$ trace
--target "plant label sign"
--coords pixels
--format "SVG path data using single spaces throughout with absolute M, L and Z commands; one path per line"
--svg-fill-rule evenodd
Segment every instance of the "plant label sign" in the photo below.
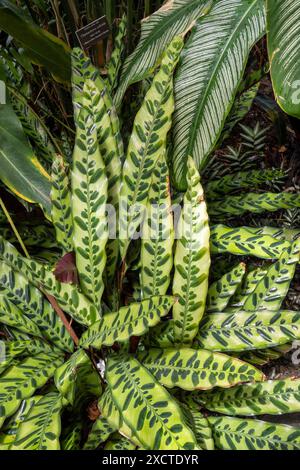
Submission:
M 110 31 L 107 21 L 105 16 L 97 19 L 87 25 L 76 31 L 76 35 L 80 44 L 82 49 L 86 50 L 98 43 L 102 39 L 108 36 Z

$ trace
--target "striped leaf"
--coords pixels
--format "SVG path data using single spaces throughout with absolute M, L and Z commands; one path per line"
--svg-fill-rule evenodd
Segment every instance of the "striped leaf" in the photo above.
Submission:
M 213 218 L 223 218 L 225 214 L 227 220 L 229 216 L 240 216 L 247 212 L 255 213 L 272 212 L 282 209 L 292 209 L 300 207 L 300 195 L 297 193 L 274 193 L 269 192 L 265 193 L 249 193 L 236 196 L 228 196 L 220 200 L 214 200 L 214 202 L 209 205 L 209 215 Z
M 195 437 L 192 432 L 185 424 L 183 416 L 177 404 L 171 396 L 135 358 L 128 356 L 121 357 L 119 355 L 115 357 L 111 356 L 108 361 L 106 371 L 106 376 L 112 395 L 113 399 L 121 414 L 125 422 L 135 434 L 145 449 L 157 450 L 161 449 L 166 450 L 192 450 L 197 448 Z
M 216 2 L 208 16 L 199 19 L 187 43 L 181 63 L 176 76 L 175 85 L 175 97 L 176 103 L 174 135 L 174 149 L 173 158 L 175 186 L 183 190 L 186 186 L 185 178 L 187 170 L 186 166 L 188 157 L 192 155 L 199 170 L 204 167 L 221 134 L 223 127 L 234 101 L 235 96 L 241 82 L 250 50 L 255 43 L 264 33 L 265 27 L 264 4 L 263 0 L 254 0 L 250 2 L 246 0 L 221 0 Z M 189 105 L 187 107 L 187 89 Z
M 61 421 L 60 416 L 63 404 L 62 397 L 57 393 L 48 393 L 32 406 L 18 430 L 16 438 L 10 449 L 11 450 L 60 450 L 60 445 L 59 438 L 61 430 Z
M 86 57 L 81 49 L 75 48 L 72 53 L 72 67 L 73 99 L 74 107 L 75 121 L 78 120 L 78 113 L 82 106 L 84 82 L 88 79 L 92 80 L 100 93 L 100 99 L 97 108 L 99 115 L 99 120 L 97 124 L 98 144 L 106 169 L 106 175 L 108 179 L 108 197 L 107 201 L 115 211 L 116 220 L 118 220 L 118 213 L 119 197 L 121 177 L 121 166 L 124 156 L 124 152 L 122 138 L 120 132 L 120 126 L 117 114 L 106 86 L 100 75 L 99 70 L 94 67 L 88 57 Z M 118 258 L 119 248 L 117 237 L 119 228 L 110 223 L 110 236 L 106 246 L 107 262 L 105 277 L 107 282 L 107 286 L 109 289 L 114 278 Z M 114 214 L 110 217 L 113 219 Z
M 295 270 L 297 265 L 300 261 L 300 237 L 296 241 L 290 244 L 289 248 L 283 251 L 281 256 L 278 261 L 269 267 L 266 274 L 257 285 L 255 289 L 246 300 L 244 304 L 244 309 L 248 311 L 254 311 L 266 309 L 276 312 L 280 309 L 282 303 L 288 292 L 290 284 L 294 276 Z
M 209 416 L 208 421 L 211 427 L 214 440 L 217 448 L 223 450 L 300 450 L 300 432 L 299 428 L 281 424 L 275 424 L 257 420 L 248 420 L 229 417 L 215 417 Z
M 101 393 L 102 388 L 99 374 L 94 368 L 89 357 L 83 350 L 79 349 L 62 365 L 56 370 L 54 377 L 54 381 L 57 388 L 61 395 L 72 405 L 77 404 L 84 395 L 92 395 L 94 391 L 98 397 Z
M 174 331 L 174 322 L 171 318 L 171 320 L 164 321 L 159 324 L 150 330 L 148 335 L 144 339 L 145 344 L 150 347 L 160 348 L 164 349 L 168 348 L 172 348 L 175 346 Z
M 7 264 L 0 262 L 0 287 L 5 297 L 3 307 L 7 312 L 12 311 L 16 314 L 15 320 L 24 314 L 23 323 L 27 326 L 33 322 L 36 328 L 26 332 L 33 334 L 40 332 L 37 336 L 41 336 L 41 334 L 59 348 L 68 351 L 72 351 L 73 347 L 73 342 L 61 320 L 51 305 L 38 288 L 31 284 L 26 277 L 10 268 Z M 21 331 L 25 330 L 20 321 L 19 324 L 11 325 L 19 328 L 21 325 Z
M 24 360 L 19 364 L 11 367 L 4 373 L 0 376 L 0 420 L 4 417 L 8 417 L 16 412 L 23 399 L 31 397 L 37 388 L 41 388 L 53 375 L 57 367 L 63 362 L 63 358 L 58 358 L 54 356 L 41 354 L 36 357 L 31 357 Z
M 207 313 L 217 312 L 221 312 L 225 310 L 230 300 L 235 293 L 238 288 L 241 284 L 246 270 L 246 266 L 244 263 L 240 263 L 229 272 L 225 274 L 222 278 L 215 282 L 209 287 L 207 296 L 206 309 Z
M 122 62 L 122 58 L 125 47 L 125 42 L 127 30 L 127 18 L 125 14 L 124 14 L 119 24 L 116 36 L 114 42 L 114 48 L 111 55 L 107 68 L 107 79 L 108 91 L 113 94 L 117 86 L 118 82 L 119 74 Z
M 173 283 L 173 294 L 179 298 L 173 309 L 174 329 L 174 334 L 176 342 L 186 344 L 190 344 L 197 333 L 199 323 L 203 315 L 205 307 L 208 284 L 208 277 L 210 264 L 209 241 L 210 231 L 209 231 L 207 210 L 202 187 L 200 183 L 200 176 L 191 157 L 188 161 L 188 189 L 184 197 L 184 204 L 178 224 L 179 230 L 174 259 L 175 271 Z
M 69 284 L 61 283 L 57 281 L 53 273 L 43 264 L 24 257 L 20 255 L 13 245 L 9 243 L 0 236 L 0 259 L 2 259 L 17 272 L 21 274 L 31 283 L 35 286 L 42 289 L 56 299 L 59 306 L 73 317 L 78 322 L 84 325 L 89 325 L 95 322 L 98 316 L 98 313 L 94 305 L 75 287 Z
M 288 248 L 290 244 L 286 239 L 281 237 L 279 238 L 268 234 L 259 229 L 255 232 L 249 227 L 239 227 L 233 228 L 222 225 L 215 225 L 211 227 L 211 250 L 213 254 L 230 253 L 235 255 L 250 256 L 266 259 L 278 259 L 281 255 L 284 249 Z
M 286 175 L 282 170 L 274 169 L 260 170 L 243 171 L 236 173 L 226 175 L 219 179 L 208 182 L 207 186 L 205 188 L 205 193 L 207 198 L 210 199 L 218 198 L 222 195 L 226 195 L 230 192 L 237 190 L 245 189 L 250 188 L 252 189 L 267 182 L 274 182 L 282 178 Z
M 164 153 L 159 158 L 153 172 L 152 181 L 149 193 L 149 198 L 147 206 L 147 217 L 143 227 L 143 232 L 141 248 L 141 286 L 144 298 L 155 295 L 163 295 L 166 293 L 170 283 L 170 274 L 173 263 L 173 254 L 172 250 L 174 239 L 173 218 L 171 212 L 171 204 L 168 168 Z
M 290 378 L 280 380 L 276 380 L 258 383 L 240 385 L 230 389 L 210 392 L 208 395 L 205 391 L 199 398 L 203 405 L 211 411 L 229 415 L 246 416 L 261 415 L 265 414 L 278 415 L 296 412 L 300 412 L 300 379 Z
M 262 349 L 283 344 L 300 339 L 300 313 L 286 310 L 272 312 L 274 311 L 263 310 L 256 312 L 248 312 L 242 311 L 231 313 L 219 313 L 207 315 L 201 323 L 199 329 L 195 342 L 197 347 L 207 349 L 211 351 L 240 351 Z
M 143 20 L 142 25 L 141 38 L 134 52 L 127 59 L 123 67 L 118 90 L 115 99 L 116 107 L 120 106 L 124 93 L 129 85 L 149 76 L 157 64 L 164 50 L 175 36 L 186 32 L 193 26 L 196 19 L 208 13 L 213 2 L 212 0 L 170 0 L 151 16 Z
M 81 450 L 81 446 L 83 423 L 80 417 L 75 423 L 71 423 L 69 426 L 65 426 L 62 430 L 62 435 L 60 440 L 61 442 L 61 449 L 64 450 Z
M 204 350 L 196 350 L 185 348 L 179 350 L 175 349 L 151 349 L 141 353 L 137 356 L 140 363 L 147 368 L 160 384 L 170 388 L 179 387 L 185 390 L 193 390 L 198 389 L 207 390 L 216 387 L 229 387 L 241 382 L 256 381 L 263 380 L 264 374 L 252 366 L 235 358 L 220 354 Z
M 98 147 L 97 136 L 97 124 L 100 118 L 97 108 L 100 98 L 100 94 L 93 82 L 87 81 L 83 91 L 84 98 L 83 105 L 78 117 L 76 140 L 73 156 L 72 185 L 72 214 L 74 225 L 74 235 L 73 240 L 76 257 L 76 265 L 78 269 L 80 284 L 83 291 L 93 302 L 99 311 L 104 288 L 102 277 L 106 262 L 105 248 L 108 237 L 107 219 L 105 214 L 107 197 L 107 180 L 104 163 Z
M 72 239 L 73 235 L 73 226 L 71 208 L 71 194 L 69 186 L 69 181 L 63 159 L 60 155 L 57 154 L 53 162 L 51 178 L 52 182 L 51 197 L 51 213 L 52 221 L 54 225 L 56 234 L 56 239 L 65 253 L 71 252 L 73 249 L 73 243 Z
M 300 39 L 300 4 L 299 0 L 267 0 L 267 19 L 268 47 L 271 75 L 275 96 L 278 103 L 286 113 L 298 118 L 300 117 L 299 108 L 299 77 L 300 61 L 299 57 Z
M 133 303 L 126 307 L 119 308 L 119 311 L 105 314 L 100 321 L 93 324 L 82 336 L 80 341 L 80 345 L 85 348 L 91 346 L 100 349 L 103 345 L 110 346 L 117 342 L 122 342 L 126 341 L 132 336 L 140 336 L 147 332 L 150 326 L 154 326 L 160 322 L 161 318 L 168 314 L 176 299 L 170 296 L 155 296 L 138 303 Z
M 167 135 L 170 129 L 172 114 L 174 109 L 173 86 L 173 73 L 183 46 L 183 41 L 180 37 L 176 37 L 164 53 L 160 69 L 154 78 L 151 86 L 145 97 L 142 107 L 137 114 L 134 122 L 133 129 L 128 146 L 127 155 L 123 169 L 120 202 L 121 215 L 120 222 L 120 249 L 122 258 L 124 261 L 131 238 L 144 218 L 145 207 L 147 203 L 152 174 L 158 159 L 165 152 Z

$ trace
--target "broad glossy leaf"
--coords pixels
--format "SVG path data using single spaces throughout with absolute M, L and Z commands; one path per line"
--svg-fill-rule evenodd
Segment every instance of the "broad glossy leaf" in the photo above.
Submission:
M 26 317 L 33 322 L 44 337 L 63 350 L 72 351 L 73 347 L 73 342 L 62 321 L 55 311 L 52 306 L 39 289 L 29 282 L 25 276 L 9 267 L 6 263 L 0 261 L 0 288 L 8 301 L 16 305 L 20 311 L 24 314 L 24 320 L 26 323 Z M 13 326 L 18 328 L 17 324 Z
M 175 270 L 173 282 L 173 295 L 178 296 L 178 301 L 173 308 L 174 330 L 174 335 L 176 343 L 190 344 L 197 333 L 199 324 L 204 312 L 208 285 L 208 277 L 210 265 L 209 240 L 210 232 L 208 222 L 208 216 L 199 174 L 191 157 L 188 159 L 188 189 L 184 197 L 184 204 L 178 224 L 178 239 L 176 245 L 174 262 Z
M 300 41 L 300 4 L 299 0 L 266 0 L 267 12 L 267 17 L 268 47 L 271 75 L 275 96 L 278 103 L 287 114 L 300 118 L 299 97 L 299 87 L 300 83 L 299 79 L 300 61 L 299 55 Z
M 120 308 L 119 311 L 105 314 L 100 321 L 93 324 L 82 336 L 79 344 L 86 349 L 89 345 L 100 349 L 103 345 L 110 346 L 117 342 L 123 342 L 127 340 L 132 336 L 142 336 L 150 327 L 155 325 L 160 322 L 162 316 L 167 315 L 176 300 L 173 296 L 155 296 L 138 303 L 133 303 L 125 307 Z
M 33 63 L 44 66 L 53 76 L 56 80 L 66 82 L 70 81 L 70 48 L 61 40 L 44 29 L 41 28 L 31 21 L 27 15 L 24 15 L 24 11 L 13 4 L 13 2 L 6 0 L 0 0 L 0 28 L 6 32 L 19 42 L 26 50 L 26 54 Z
M 0 436 L 0 450 L 2 445 L 7 445 L 9 450 L 16 437 L 19 427 L 26 417 L 33 405 L 37 403 L 41 399 L 41 395 L 37 395 L 22 401 L 18 409 L 14 415 L 7 419 L 5 423 L 1 429 Z
M 123 168 L 120 198 L 120 248 L 122 260 L 124 260 L 131 240 L 136 230 L 143 220 L 151 183 L 152 174 L 158 159 L 166 150 L 166 139 L 172 123 L 172 114 L 174 110 L 173 83 L 173 73 L 183 46 L 183 39 L 177 36 L 165 51 L 160 68 L 154 78 L 151 86 L 135 119 L 127 151 L 127 156 Z
M 235 96 L 243 76 L 249 53 L 253 45 L 264 33 L 265 27 L 264 4 L 263 0 L 221 0 L 215 3 L 209 15 L 199 19 L 187 43 L 175 80 L 175 99 L 176 103 L 174 137 L 174 147 L 173 160 L 175 185 L 182 190 L 186 188 L 187 158 L 192 155 L 199 170 L 205 166 L 208 157 L 214 148 L 219 138 L 227 116 L 233 104 Z
M 229 272 L 225 274 L 222 278 L 215 282 L 209 287 L 207 297 L 207 303 L 206 312 L 210 313 L 215 312 L 221 312 L 225 310 L 230 300 L 240 285 L 243 279 L 246 270 L 246 266 L 244 263 L 240 263 Z
M 141 364 L 148 369 L 159 382 L 161 384 L 170 388 L 179 387 L 185 390 L 206 389 L 210 389 L 214 387 L 229 387 L 241 382 L 256 381 L 263 380 L 264 376 L 259 370 L 248 364 L 235 358 L 221 354 L 215 353 L 205 350 L 195 350 L 187 348 L 178 349 L 151 349 L 147 351 L 139 353 L 137 357 Z
M 48 393 L 32 406 L 29 412 L 19 427 L 16 438 L 10 449 L 13 450 L 60 450 L 60 445 L 59 438 L 61 430 L 61 420 L 60 416 L 63 404 L 62 397 L 57 393 Z
M 37 159 L 25 138 L 21 124 L 10 105 L 0 105 L 0 130 L 1 134 L 0 151 L 0 177 L 4 184 L 19 197 L 26 201 L 38 203 L 49 216 L 51 204 L 50 201 L 50 191 L 51 187 L 49 175 Z
M 240 385 L 230 389 L 217 391 L 213 391 L 208 394 L 205 391 L 199 398 L 206 408 L 214 412 L 230 415 L 250 416 L 267 414 L 278 415 L 296 412 L 300 412 L 300 379 L 292 378 L 278 380 L 270 380 L 266 382 Z
M 143 232 L 141 248 L 141 283 L 142 293 L 144 298 L 155 295 L 165 295 L 170 283 L 170 274 L 173 263 L 173 252 L 172 250 L 174 239 L 173 217 L 171 211 L 171 203 L 169 181 L 169 173 L 165 155 L 161 154 L 153 171 L 151 186 L 149 192 L 149 196 L 146 219 L 143 225 Z
M 168 450 L 178 450 L 182 449 L 191 450 L 197 448 L 195 437 L 192 432 L 185 424 L 182 413 L 178 405 L 171 396 L 135 358 L 128 356 L 119 356 L 109 358 L 106 370 L 106 376 L 112 395 L 113 399 L 121 414 L 125 422 L 132 430 L 145 448 L 155 450 L 161 449 Z
M 69 179 L 66 172 L 66 168 L 63 159 L 60 155 L 56 155 L 52 166 L 51 181 L 52 179 L 51 198 L 51 216 L 55 229 L 56 235 L 56 239 L 62 248 L 64 253 L 72 252 L 73 248 L 73 227 L 71 207 L 71 194 L 69 186 Z
M 213 437 L 217 448 L 224 450 L 300 450 L 300 431 L 298 427 L 294 427 L 282 424 L 277 424 L 256 420 L 248 420 L 229 417 L 215 417 L 209 416 L 208 421 L 212 429 Z
M 184 34 L 193 26 L 196 19 L 208 13 L 213 2 L 212 0 L 169 0 L 157 11 L 152 15 L 142 21 L 142 28 L 140 41 L 135 50 L 126 61 L 123 68 L 120 80 L 120 84 L 115 98 L 116 106 L 120 106 L 123 96 L 128 86 L 148 76 L 155 67 L 161 57 L 164 50 L 176 35 Z
M 30 357 L 24 360 L 19 364 L 10 368 L 0 376 L 0 395 L 1 399 L 0 406 L 0 419 L 4 417 L 8 417 L 17 411 L 21 403 L 22 399 L 28 398 L 33 395 L 36 389 L 41 388 L 53 375 L 57 367 L 62 364 L 63 360 L 62 358 L 58 358 L 49 354 L 45 355 L 41 354 L 36 357 Z
M 21 256 L 14 246 L 5 240 L 0 235 L 0 258 L 2 259 L 17 272 L 18 272 L 36 287 L 41 288 L 56 299 L 58 305 L 80 323 L 84 325 L 89 325 L 95 322 L 98 317 L 98 312 L 96 308 L 76 287 L 57 281 L 53 273 L 43 264 Z
M 275 311 L 261 310 L 263 311 L 254 312 L 239 311 L 231 313 L 217 313 L 207 315 L 201 323 L 195 341 L 196 347 L 207 349 L 213 351 L 221 351 L 225 352 L 234 351 L 243 351 L 267 348 L 283 344 L 300 339 L 300 312 L 288 311 L 289 310 Z

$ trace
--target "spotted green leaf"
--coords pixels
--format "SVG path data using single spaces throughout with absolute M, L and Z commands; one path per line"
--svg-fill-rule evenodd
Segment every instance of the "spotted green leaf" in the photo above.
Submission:
M 119 355 L 115 357 L 111 356 L 108 361 L 106 371 L 106 377 L 113 399 L 125 422 L 135 434 L 144 448 L 154 450 L 163 449 L 165 450 L 196 449 L 197 445 L 195 437 L 192 432 L 186 425 L 180 408 L 171 396 L 135 358 L 128 356 L 119 357 Z
M 62 397 L 57 393 L 48 393 L 32 406 L 25 418 L 20 425 L 14 442 L 11 447 L 11 450 L 60 450 L 60 445 L 59 438 L 61 430 L 61 420 L 60 416 L 63 404 Z
M 7 445 L 9 450 L 11 445 L 15 441 L 16 435 L 21 424 L 23 422 L 33 405 L 37 403 L 41 399 L 41 395 L 37 395 L 24 400 L 23 399 L 18 409 L 14 415 L 7 419 L 5 423 L 1 429 L 0 436 L 0 450 L 2 445 Z
M 296 241 L 291 244 L 287 249 L 283 250 L 282 254 L 278 261 L 269 267 L 266 274 L 257 285 L 255 289 L 246 300 L 243 308 L 248 311 L 254 311 L 266 309 L 276 312 L 280 309 L 281 305 L 287 294 L 289 287 L 294 275 L 296 267 L 300 260 L 300 237 Z
M 143 225 L 143 232 L 141 248 L 141 287 L 144 298 L 155 295 L 163 295 L 166 293 L 170 283 L 170 274 L 173 263 L 173 254 L 172 250 L 174 239 L 173 218 L 171 212 L 171 203 L 169 183 L 169 175 L 167 163 L 163 153 L 159 158 L 153 172 L 152 181 L 149 193 L 149 198 L 147 206 L 147 215 L 146 220 Z
M 71 194 L 69 186 L 69 181 L 63 159 L 60 155 L 56 155 L 52 167 L 51 179 L 52 183 L 51 196 L 51 216 L 55 229 L 57 242 L 59 243 L 65 253 L 71 252 L 73 249 L 73 243 L 72 239 L 73 233 L 73 226 L 71 210 Z
M 118 224 L 113 224 L 114 217 L 118 221 L 119 201 L 119 197 L 121 178 L 121 166 L 124 156 L 124 152 L 123 143 L 120 131 L 120 126 L 117 114 L 111 98 L 108 92 L 107 87 L 100 75 L 99 70 L 94 67 L 88 57 L 86 57 L 81 49 L 75 48 L 72 52 L 72 71 L 73 97 L 75 120 L 78 120 L 78 115 L 83 103 L 83 90 L 84 84 L 87 79 L 92 80 L 100 93 L 100 99 L 97 107 L 99 115 L 99 119 L 97 123 L 98 145 L 105 165 L 106 173 L 108 180 L 108 197 L 107 201 L 110 205 L 111 213 L 107 215 L 110 219 L 109 230 L 109 239 L 106 246 L 107 262 L 105 274 L 105 280 L 109 291 L 111 284 L 115 276 L 116 267 L 118 259 L 119 245 L 117 238 L 118 232 Z
M 107 219 L 105 214 L 107 197 L 107 180 L 104 163 L 98 146 L 97 135 L 97 124 L 100 118 L 97 110 L 97 106 L 100 100 L 100 94 L 92 81 L 87 81 L 83 90 L 83 106 L 78 117 L 75 148 L 73 155 L 72 186 L 72 212 L 74 236 L 73 241 L 80 283 L 82 290 L 93 302 L 96 307 L 100 310 L 101 298 L 104 288 L 102 277 L 106 261 L 105 247 L 108 239 Z
M 262 310 L 264 311 L 252 312 L 241 311 L 232 313 L 219 313 L 207 315 L 200 324 L 199 331 L 195 340 L 196 347 L 207 349 L 213 351 L 243 351 L 267 348 L 286 343 L 291 341 L 300 339 L 300 313 L 286 310 L 278 311 L 274 311 Z
M 299 428 L 281 424 L 277 424 L 256 420 L 248 420 L 229 417 L 215 417 L 211 416 L 207 418 L 211 427 L 214 440 L 217 448 L 223 450 L 300 450 L 300 432 Z
M 243 279 L 245 273 L 246 267 L 244 263 L 240 263 L 229 272 L 225 274 L 222 278 L 215 282 L 209 287 L 207 297 L 207 305 L 206 312 L 210 313 L 215 312 L 221 312 L 225 310 L 230 300 L 240 285 Z
M 61 442 L 61 449 L 64 450 L 79 450 L 81 449 L 81 445 L 83 425 L 84 424 L 81 419 L 80 417 L 75 423 L 71 423 L 71 425 L 67 426 L 65 426 L 62 430 L 62 435 L 60 440 Z
M 159 156 L 165 152 L 167 135 L 170 129 L 172 115 L 174 108 L 173 85 L 173 73 L 183 46 L 183 38 L 176 37 L 165 51 L 159 71 L 155 76 L 151 86 L 145 97 L 141 108 L 137 114 L 134 122 L 133 129 L 128 146 L 127 155 L 123 169 L 120 202 L 121 217 L 120 222 L 120 246 L 121 256 L 124 261 L 129 244 L 136 230 L 144 218 L 144 213 L 150 187 L 152 174 Z
M 41 337 L 42 334 L 38 326 L 19 309 L 14 303 L 7 299 L 6 294 L 0 293 L 0 320 L 2 324 L 14 327 L 25 333 L 36 336 Z M 1 286 L 1 279 L 0 284 Z
M 183 411 L 189 426 L 193 431 L 194 433 L 199 447 L 204 450 L 214 450 L 214 441 L 212 437 L 212 431 L 208 421 L 199 411 L 194 409 L 190 409 L 188 406 L 182 405 L 181 408 Z
M 274 182 L 284 177 L 285 173 L 281 170 L 273 169 L 270 170 L 268 169 L 263 171 L 261 170 L 256 170 L 240 172 L 226 175 L 221 178 L 217 180 L 210 181 L 207 185 L 205 189 L 205 193 L 207 198 L 212 200 L 219 197 L 224 194 L 226 195 L 230 192 L 238 190 L 256 187 L 260 185 L 269 181 Z
M 75 287 L 69 284 L 61 283 L 57 281 L 53 273 L 43 264 L 21 256 L 15 247 L 1 237 L 0 238 L 0 259 L 2 259 L 17 272 L 21 274 L 31 283 L 35 286 L 42 289 L 55 298 L 59 306 L 68 313 L 81 324 L 86 325 L 94 323 L 98 316 L 97 308 Z
M 36 325 L 37 329 L 40 333 L 38 336 L 42 335 L 58 347 L 64 350 L 72 351 L 73 345 L 71 338 L 61 320 L 49 302 L 41 292 L 41 291 L 29 282 L 26 277 L 11 268 L 4 263 L 0 261 L 0 288 L 8 302 L 3 302 L 4 308 L 8 306 L 8 313 L 10 308 L 16 312 L 21 310 L 24 315 L 24 321 L 27 326 L 30 321 Z M 14 303 L 17 308 L 10 305 Z M 24 331 L 23 327 L 20 331 Z M 19 318 L 16 315 L 15 319 Z
M 112 427 L 106 418 L 101 415 L 94 423 L 91 429 L 87 440 L 84 445 L 84 450 L 96 450 L 100 444 L 106 441 L 109 437 L 116 429 Z
M 123 342 L 127 340 L 132 336 L 142 336 L 150 327 L 155 325 L 160 322 L 161 318 L 168 314 L 176 299 L 171 296 L 155 296 L 138 303 L 133 303 L 125 307 L 121 307 L 119 311 L 105 314 L 100 321 L 93 324 L 82 336 L 79 344 L 83 347 L 93 346 L 100 349 L 103 345 L 110 346 L 117 342 Z
M 172 348 L 175 346 L 174 331 L 174 322 L 171 318 L 170 320 L 164 321 L 159 324 L 150 330 L 148 335 L 143 339 L 147 347 L 153 347 L 165 349 L 168 348 Z
M 114 48 L 111 55 L 107 68 L 107 82 L 109 91 L 112 95 L 117 87 L 118 81 L 120 68 L 122 64 L 122 58 L 125 46 L 125 42 L 127 30 L 127 18 L 125 14 L 124 14 L 119 24 L 116 36 L 114 42 Z
M 199 398 L 203 405 L 208 409 L 212 411 L 228 415 L 247 416 L 261 415 L 266 414 L 277 415 L 291 413 L 300 411 L 300 379 L 292 378 L 287 378 L 280 380 L 270 380 L 266 382 L 239 385 L 231 389 L 211 391 L 208 395 L 205 391 Z
M 136 449 L 136 445 L 130 441 L 130 440 L 118 433 L 115 433 L 114 435 L 110 437 L 108 441 L 105 445 L 104 450 L 115 451 L 130 450 L 134 450 Z
M 175 92 L 176 108 L 174 116 L 174 151 L 172 157 L 172 163 L 176 188 L 185 189 L 186 185 L 185 179 L 187 160 L 189 156 L 193 156 L 198 170 L 203 169 L 210 155 L 218 141 L 240 85 L 251 49 L 254 45 L 265 33 L 265 23 L 264 4 L 263 0 L 220 0 L 213 3 L 213 7 L 208 15 L 198 19 L 187 42 L 175 79 Z
M 203 191 L 200 181 L 200 177 L 193 160 L 189 157 L 188 164 L 188 189 L 184 197 L 184 204 L 178 223 L 179 227 L 174 260 L 175 271 L 173 283 L 173 295 L 178 296 L 178 301 L 173 308 L 174 330 L 175 341 L 179 343 L 190 344 L 197 333 L 199 324 L 204 312 L 208 285 L 208 277 L 210 264 L 209 241 L 210 232 L 208 222 L 208 218 Z
M 1 375 L 0 380 L 0 420 L 4 417 L 8 417 L 15 413 L 21 403 L 22 399 L 28 398 L 32 396 L 36 389 L 41 388 L 53 375 L 57 367 L 63 362 L 62 358 L 58 358 L 49 354 L 45 355 L 41 354 L 39 356 L 26 358 L 20 364 L 13 366 Z
M 267 269 L 257 268 L 247 273 L 244 278 L 242 284 L 238 288 L 233 296 L 230 300 L 229 307 L 226 311 L 234 311 L 237 309 L 242 309 L 246 301 L 249 297 L 254 291 L 260 281 L 264 278 L 267 273 Z
M 79 400 L 78 394 L 81 397 L 84 388 L 84 394 L 88 395 L 96 392 L 97 397 L 101 393 L 102 388 L 99 374 L 94 368 L 90 359 L 86 353 L 83 350 L 79 349 L 62 365 L 56 370 L 54 377 L 54 381 L 57 388 L 61 395 L 73 406 L 76 400 L 77 404 Z
M 297 193 L 289 193 L 285 192 L 277 193 L 268 192 L 262 193 L 252 193 L 248 193 L 236 196 L 227 196 L 220 200 L 215 200 L 209 204 L 209 215 L 213 218 L 227 218 L 231 216 L 240 216 L 247 212 L 250 212 L 258 214 L 266 211 L 271 212 L 277 211 L 280 209 L 292 209 L 300 207 L 300 195 Z
M 162 385 L 170 388 L 179 387 L 185 390 L 205 389 L 210 389 L 214 387 L 229 387 L 241 382 L 246 382 L 256 380 L 258 381 L 264 378 L 264 374 L 252 366 L 238 359 L 221 354 L 203 350 L 195 350 L 187 348 L 179 349 L 150 349 L 137 355 L 138 359 Z
M 281 255 L 283 250 L 289 247 L 289 241 L 284 238 L 278 238 L 269 233 L 264 233 L 261 229 L 257 229 L 255 233 L 250 227 L 239 227 L 233 228 L 222 225 L 215 225 L 211 227 L 211 250 L 213 254 L 231 253 L 235 255 L 252 256 L 265 259 L 278 259 Z

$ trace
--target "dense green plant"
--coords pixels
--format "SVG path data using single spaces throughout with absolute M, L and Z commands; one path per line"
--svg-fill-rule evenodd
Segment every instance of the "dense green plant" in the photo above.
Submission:
M 174 203 L 167 160 L 167 135 L 171 127 L 174 104 L 173 75 L 184 43 L 182 37 L 175 37 L 166 49 L 136 118 L 125 157 L 118 118 L 108 90 L 114 80 L 105 81 L 80 49 L 73 50 L 73 96 L 76 136 L 71 168 L 61 154 L 55 157 L 52 164 L 49 218 L 53 225 L 43 237 L 42 227 L 33 234 L 22 229 L 29 246 L 35 246 L 32 237 L 48 238 L 45 248 L 56 247 L 59 260 L 55 263 L 21 254 L 2 234 L 0 240 L 0 319 L 2 332 L 0 374 L 0 448 L 5 449 L 163 449 L 295 449 L 300 447 L 299 429 L 284 425 L 267 423 L 256 419 L 242 421 L 234 416 L 290 413 L 300 410 L 298 382 L 289 378 L 267 382 L 259 366 L 261 357 L 279 354 L 279 349 L 300 338 L 300 320 L 298 311 L 287 310 L 283 304 L 300 258 L 300 245 L 297 231 L 269 227 L 253 228 L 210 224 L 208 216 L 222 219 L 223 212 L 236 216 L 231 191 L 247 189 L 247 176 L 238 172 L 239 185 L 231 184 L 226 177 L 206 184 L 207 200 L 194 159 L 187 158 L 187 189 L 180 206 L 180 215 L 176 227 Z M 214 253 L 254 256 L 274 261 L 256 270 L 241 262 L 212 282 L 209 275 Z M 113 206 L 120 222 L 114 237 L 109 233 L 111 216 L 106 211 L 107 202 Z M 258 185 L 283 174 L 271 170 L 262 175 L 252 172 L 251 181 Z M 275 200 L 290 207 L 299 203 L 296 196 L 279 192 Z M 273 210 L 275 201 L 270 206 L 248 205 L 246 210 Z M 134 239 L 138 230 L 142 233 L 141 241 Z

